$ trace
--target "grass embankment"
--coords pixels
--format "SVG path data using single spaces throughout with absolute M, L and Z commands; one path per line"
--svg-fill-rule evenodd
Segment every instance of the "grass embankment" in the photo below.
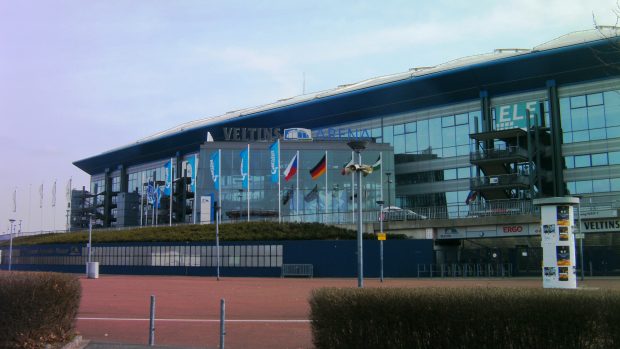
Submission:
M 224 224 L 220 225 L 220 241 L 307 240 L 351 240 L 356 238 L 356 231 L 315 223 L 297 223 L 245 222 L 247 223 Z M 207 242 L 215 240 L 215 225 L 183 225 L 170 227 L 168 226 L 124 229 L 118 230 L 93 231 L 92 238 L 93 243 L 144 242 Z M 53 244 L 87 243 L 88 239 L 88 231 L 43 235 L 15 238 L 13 242 L 15 246 Z M 374 234 L 364 234 L 364 239 L 375 239 Z M 404 238 L 404 235 L 390 235 L 390 239 L 399 238 Z M 0 245 L 8 244 L 7 241 Z

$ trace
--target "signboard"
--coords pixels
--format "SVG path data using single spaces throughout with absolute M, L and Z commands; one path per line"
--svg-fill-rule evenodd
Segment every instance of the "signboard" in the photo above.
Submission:
M 483 238 L 494 237 L 517 236 L 540 235 L 540 226 L 537 224 L 505 224 L 503 225 L 475 226 L 469 227 L 459 227 L 441 228 L 437 230 L 437 239 L 462 239 Z
M 380 232 L 382 233 L 377 233 L 377 239 L 380 241 L 385 241 L 386 239 L 386 233 Z
M 507 129 L 520 128 L 524 129 L 527 128 L 526 110 L 530 111 L 531 124 L 534 124 L 534 115 L 540 115 L 540 107 L 538 101 L 531 101 L 529 102 L 522 102 L 513 104 L 497 106 L 495 108 L 495 130 L 503 130 Z
M 574 225 L 574 211 L 570 201 L 567 200 L 556 203 L 545 204 L 541 206 L 541 246 L 543 249 L 543 270 L 542 275 L 544 288 L 577 288 L 576 269 L 575 236 L 573 233 Z
M 616 232 L 620 231 L 620 219 L 609 219 L 587 220 L 582 220 L 581 225 L 581 232 L 588 233 L 611 232 Z

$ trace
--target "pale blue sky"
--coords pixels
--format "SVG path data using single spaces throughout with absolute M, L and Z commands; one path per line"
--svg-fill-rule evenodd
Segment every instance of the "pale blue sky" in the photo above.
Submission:
M 100 153 L 185 122 L 301 94 L 305 72 L 307 92 L 319 91 L 377 76 L 405 71 L 413 67 L 436 65 L 460 57 L 489 52 L 496 48 L 529 48 L 573 31 L 593 28 L 593 13 L 600 24 L 615 24 L 616 0 L 512 1 L 259 1 L 88 1 L 0 0 L 0 147 L 2 183 L 0 187 L 0 234 L 5 231 L 10 217 L 23 220 L 23 230 L 53 229 L 54 223 L 57 230 L 65 227 L 65 186 L 71 176 L 75 187 L 88 184 L 88 177 L 72 165 L 73 161 Z M 51 205 L 51 185 L 57 179 L 57 205 L 53 211 Z M 44 182 L 44 209 L 39 208 L 39 185 Z M 17 188 L 17 213 L 12 214 L 12 191 Z

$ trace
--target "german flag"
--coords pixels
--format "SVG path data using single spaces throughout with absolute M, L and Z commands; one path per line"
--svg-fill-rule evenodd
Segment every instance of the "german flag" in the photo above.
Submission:
M 324 174 L 325 174 L 326 170 L 326 155 L 324 155 L 320 161 L 309 171 L 313 180 L 317 179 L 319 177 Z

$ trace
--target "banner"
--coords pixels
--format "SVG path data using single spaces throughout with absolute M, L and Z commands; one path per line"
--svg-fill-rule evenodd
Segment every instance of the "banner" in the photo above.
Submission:
M 244 189 L 248 189 L 249 179 L 249 163 L 248 154 L 248 150 L 247 148 L 240 152 L 241 161 L 240 172 L 241 172 L 242 180 L 242 188 Z
M 210 159 L 210 165 L 211 177 L 214 183 L 214 188 L 216 191 L 219 190 L 220 181 L 219 176 L 219 170 L 220 164 L 219 151 L 216 151 L 211 154 Z
M 381 169 L 382 161 L 381 154 L 376 161 L 372 166 L 372 171 L 375 172 L 380 170 Z
M 271 180 L 273 183 L 277 183 L 279 179 L 280 172 L 279 165 L 279 140 L 276 140 L 270 147 L 270 154 L 271 176 Z
M 171 193 L 172 177 L 171 169 L 172 165 L 172 160 L 171 160 L 164 165 L 165 171 L 165 187 L 163 193 L 164 195 L 168 195 L 168 197 Z
M 148 184 L 146 192 L 148 205 L 149 204 L 153 204 L 155 199 L 155 187 L 153 181 L 149 181 Z

